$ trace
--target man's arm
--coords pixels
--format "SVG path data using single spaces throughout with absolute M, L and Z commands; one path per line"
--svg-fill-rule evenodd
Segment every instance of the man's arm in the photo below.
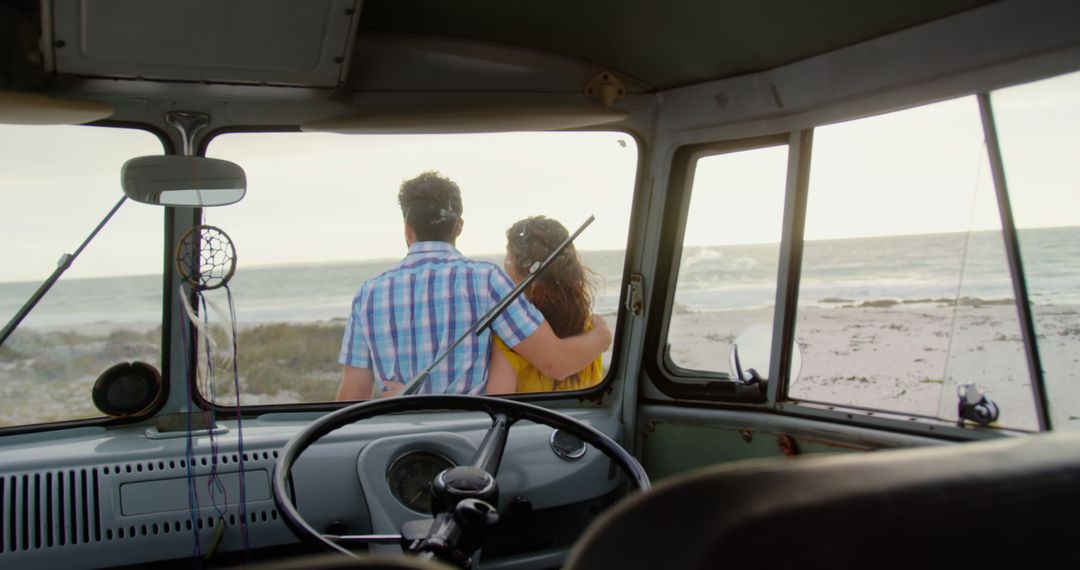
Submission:
M 561 380 L 579 372 L 586 367 L 598 356 L 612 344 L 612 332 L 601 317 L 593 315 L 593 329 L 573 336 L 560 339 L 555 335 L 548 322 L 544 322 L 528 337 L 513 347 L 514 351 L 523 356 L 534 366 L 547 376 Z
M 370 399 L 372 395 L 374 380 L 374 376 L 372 370 L 368 368 L 358 368 L 347 365 L 344 365 L 343 377 L 336 396 L 337 401 Z

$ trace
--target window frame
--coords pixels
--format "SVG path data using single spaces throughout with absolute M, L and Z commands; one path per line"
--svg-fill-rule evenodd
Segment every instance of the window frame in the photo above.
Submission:
M 975 98 L 980 114 L 982 133 L 986 140 L 986 153 L 991 166 L 992 182 L 1001 224 L 1000 234 L 1003 239 L 1010 280 L 1014 293 L 1033 393 L 1033 399 L 1039 431 L 1050 430 L 1045 384 L 1038 360 L 1036 341 L 1017 234 L 1012 215 L 1004 172 L 1004 165 L 997 139 L 990 97 L 992 90 L 958 94 L 948 99 Z M 966 423 L 966 427 L 931 415 L 887 410 L 807 399 L 796 399 L 788 396 L 787 367 L 785 363 L 783 382 L 769 388 L 777 393 L 770 401 L 776 411 L 802 417 L 831 420 L 874 428 L 917 433 L 930 433 L 959 440 L 992 438 L 1008 433 L 1021 434 L 1030 431 L 1006 426 L 981 427 Z M 784 305 L 790 312 L 782 338 L 774 337 L 774 349 L 778 343 L 786 346 L 785 355 L 789 362 L 793 342 L 798 295 L 798 277 L 801 272 L 802 239 L 809 193 L 809 172 L 812 165 L 812 150 L 807 146 L 804 162 L 800 164 L 797 175 L 802 179 L 797 198 L 797 231 L 792 236 L 792 247 L 798 257 L 789 261 L 796 282 L 787 290 L 791 300 Z M 940 100 L 930 100 L 872 115 L 878 116 L 935 104 Z M 1001 89 L 1038 81 L 1032 80 L 995 88 Z M 846 120 L 858 120 L 867 117 L 857 116 Z M 786 220 L 785 233 L 789 229 Z
M 621 372 L 622 364 L 621 353 L 625 351 L 624 345 L 630 332 L 631 319 L 627 318 L 626 296 L 628 292 L 625 286 L 632 272 L 632 261 L 638 257 L 637 240 L 633 239 L 642 213 L 638 211 L 645 200 L 642 184 L 644 177 L 646 146 L 640 134 L 625 128 L 597 128 L 569 129 L 559 132 L 617 132 L 634 140 L 637 150 L 633 187 L 628 198 L 631 204 L 623 261 L 623 268 L 614 323 L 608 323 L 613 327 L 612 351 L 609 368 L 601 382 L 586 389 L 549 392 L 502 394 L 496 396 L 540 405 L 544 402 L 566 402 L 577 399 L 577 406 L 602 407 L 606 398 L 618 392 L 616 381 Z M 298 402 L 279 404 L 240 405 L 239 413 L 243 418 L 274 412 L 319 412 L 336 410 L 358 402 Z M 195 156 L 205 157 L 210 144 L 219 136 L 230 134 L 257 134 L 304 133 L 301 128 L 291 125 L 269 126 L 230 126 L 211 130 L 197 142 Z M 197 372 L 197 356 L 192 352 L 187 359 L 186 368 L 190 389 L 188 395 L 194 405 L 205 410 L 213 409 L 217 413 L 238 413 L 237 407 L 210 402 L 200 392 L 194 379 Z M 188 346 L 198 346 L 195 328 L 191 327 Z M 203 223 L 203 209 L 195 209 L 195 225 Z
M 681 367 L 672 361 L 668 349 L 668 336 L 693 185 L 698 160 L 707 157 L 778 146 L 787 146 L 789 165 L 792 158 L 789 133 L 777 134 L 682 146 L 674 154 L 666 199 L 663 206 L 659 251 L 665 253 L 657 259 L 655 281 L 649 305 L 649 324 L 646 330 L 645 346 L 655 348 L 655 353 L 648 353 L 643 360 L 644 369 L 660 392 L 675 399 L 707 400 L 751 404 L 766 404 L 769 387 L 775 384 L 773 379 L 761 387 L 745 387 L 733 381 L 728 372 L 694 370 Z M 779 262 L 782 270 L 784 246 L 781 241 Z M 690 380 L 706 380 L 703 384 Z
M 172 317 L 172 290 L 171 281 L 172 275 L 171 258 L 172 244 L 170 238 L 172 226 L 172 208 L 164 208 L 161 228 L 164 238 L 162 285 L 162 329 L 159 348 L 161 352 L 161 366 L 159 370 L 162 382 L 162 397 L 158 399 L 152 407 L 137 415 L 118 417 L 101 416 L 89 418 L 0 427 L 0 437 L 21 434 L 39 433 L 77 428 L 94 427 L 110 427 L 136 424 L 155 416 L 168 405 L 170 390 L 171 345 L 173 339 L 169 324 Z M 144 131 L 154 136 L 162 145 L 162 153 L 166 155 L 175 154 L 175 144 L 165 131 L 153 125 L 135 122 L 103 119 L 79 125 L 90 128 L 123 129 Z
M 802 262 L 803 234 L 807 206 L 814 128 L 839 121 L 858 120 L 865 115 L 852 115 L 780 134 L 692 144 L 676 148 L 671 164 L 667 196 L 663 207 L 655 278 L 656 284 L 650 297 L 649 322 L 646 332 L 643 367 L 654 385 L 665 395 L 675 400 L 695 400 L 694 405 L 710 407 L 739 404 L 766 409 L 794 417 L 831 421 L 889 431 L 927 434 L 952 440 L 989 439 L 1012 433 L 1028 433 L 1020 429 L 998 426 L 983 428 L 969 424 L 966 428 L 936 417 L 792 398 L 787 393 Z M 707 156 L 771 146 L 786 142 L 790 147 L 777 287 L 771 371 L 765 397 L 737 393 L 728 373 L 686 370 L 674 364 L 667 353 L 667 337 L 696 161 Z M 1037 77 L 988 89 L 955 94 L 952 98 L 973 97 L 977 98 L 998 207 L 1009 272 L 1021 324 L 1021 331 L 1040 431 L 1051 430 L 1046 384 L 1042 373 L 1019 241 L 1011 210 L 1004 163 L 993 118 L 992 94 L 995 90 L 1027 84 L 1050 77 Z M 874 116 L 932 104 L 938 100 L 927 100 L 869 115 Z M 688 379 L 705 379 L 703 384 L 684 383 Z M 1058 72 L 1054 77 L 1077 70 Z
M 1029 373 L 1039 431 L 1052 430 L 1052 419 L 1049 407 L 1048 393 L 1039 352 L 1039 347 L 1022 258 L 1018 232 L 1015 225 L 1004 167 L 1004 163 L 997 132 L 990 92 L 984 91 L 976 93 L 990 167 L 1002 225 L 1002 236 L 1005 241 L 1005 251 L 1010 273 Z

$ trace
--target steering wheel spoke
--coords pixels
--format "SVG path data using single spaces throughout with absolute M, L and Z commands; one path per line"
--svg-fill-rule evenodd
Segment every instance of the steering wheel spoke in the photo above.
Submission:
M 492 424 L 470 462 L 471 466 L 489 473 L 493 477 L 497 475 L 506 443 L 511 422 L 507 415 L 502 413 L 494 413 Z

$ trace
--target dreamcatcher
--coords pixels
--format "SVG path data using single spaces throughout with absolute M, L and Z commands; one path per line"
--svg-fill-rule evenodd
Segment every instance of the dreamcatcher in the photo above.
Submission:
M 223 230 L 214 226 L 201 225 L 190 228 L 183 236 L 178 245 L 176 255 L 176 268 L 186 284 L 196 292 L 226 287 L 235 272 L 236 260 L 236 252 L 231 240 Z
M 200 224 L 188 230 L 179 241 L 175 255 L 176 269 L 182 280 L 178 291 L 189 323 L 195 330 L 195 336 L 186 329 L 182 335 L 187 348 L 189 339 L 195 338 L 198 355 L 195 374 L 189 376 L 190 394 L 206 394 L 211 404 L 201 411 L 204 416 L 200 425 L 208 426 L 206 433 L 210 440 L 211 455 L 209 476 L 206 480 L 206 494 L 210 499 L 217 518 L 216 532 L 205 556 L 213 555 L 223 538 L 229 518 L 227 490 L 218 473 L 219 462 L 216 424 L 217 382 L 216 375 L 218 364 L 231 369 L 236 410 L 239 499 L 239 522 L 245 553 L 249 547 L 246 507 L 243 440 L 237 353 L 238 347 L 234 299 L 228 284 L 235 271 L 237 257 L 235 248 L 229 236 L 219 228 Z M 189 500 L 196 556 L 203 555 L 198 531 L 201 527 L 198 486 L 193 457 L 193 404 L 188 407 L 187 428 L 187 462 L 189 489 Z M 207 293 L 218 289 L 224 290 L 227 303 L 225 309 Z M 221 325 L 212 329 L 209 318 L 211 311 Z M 221 343 L 215 340 L 215 333 L 221 333 L 225 341 Z

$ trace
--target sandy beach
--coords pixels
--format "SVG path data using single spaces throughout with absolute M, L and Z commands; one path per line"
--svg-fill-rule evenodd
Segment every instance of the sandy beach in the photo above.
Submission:
M 956 419 L 956 382 L 977 382 L 1001 408 L 999 424 L 1026 429 L 1036 429 L 1034 406 L 1016 310 L 1012 305 L 975 304 L 955 306 L 936 303 L 882 304 L 887 306 L 806 307 L 799 311 L 796 336 L 801 352 L 801 369 L 789 388 L 791 398 Z M 1071 306 L 1036 306 L 1035 315 L 1043 365 L 1056 426 L 1080 428 L 1080 308 Z M 674 315 L 669 338 L 672 359 L 684 368 L 728 371 L 728 355 L 733 338 L 748 326 L 770 322 L 770 309 Z
M 790 387 L 790 398 L 952 419 L 956 418 L 956 382 L 976 381 L 1001 408 L 1000 424 L 1025 429 L 1035 429 L 1034 404 L 1014 306 L 974 302 L 966 304 L 872 302 L 867 306 L 839 303 L 800 309 L 796 334 L 801 353 L 801 368 Z M 95 377 L 114 363 L 140 359 L 158 366 L 157 330 L 147 325 L 108 325 L 103 323 L 81 328 L 77 333 L 55 328 L 20 331 L 0 356 L 0 426 L 97 416 L 89 396 Z M 261 404 L 332 400 L 341 373 L 337 360 L 343 324 L 342 320 L 309 323 L 268 323 L 243 325 L 240 334 L 240 368 L 244 404 Z M 1036 324 L 1056 427 L 1080 426 L 1080 306 L 1036 306 Z M 728 372 L 729 347 L 736 336 L 750 326 L 771 323 L 772 309 L 702 312 L 680 311 L 673 316 L 669 338 L 671 359 L 683 368 Z M 233 403 L 232 376 L 219 369 L 219 402 Z

